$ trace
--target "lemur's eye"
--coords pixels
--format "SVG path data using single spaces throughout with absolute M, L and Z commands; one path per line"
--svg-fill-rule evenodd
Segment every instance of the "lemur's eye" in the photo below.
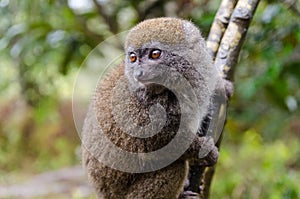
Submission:
M 129 55 L 129 59 L 131 63 L 134 63 L 137 59 L 137 57 L 135 53 L 133 52 L 132 51 Z
M 159 58 L 161 54 L 161 50 L 157 49 L 155 49 L 151 51 L 149 56 L 150 56 L 151 59 L 158 59 Z

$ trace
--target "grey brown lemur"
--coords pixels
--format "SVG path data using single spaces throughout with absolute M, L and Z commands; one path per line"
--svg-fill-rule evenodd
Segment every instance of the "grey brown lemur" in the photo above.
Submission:
M 160 149 L 172 141 L 177 135 L 180 124 L 183 109 L 174 91 L 183 85 L 176 83 L 179 76 L 187 80 L 195 92 L 198 107 L 193 107 L 188 111 L 200 110 L 197 118 L 200 122 L 197 127 L 200 131 L 201 122 L 208 112 L 211 100 L 216 90 L 224 85 L 219 71 L 213 65 L 212 60 L 206 48 L 205 42 L 198 28 L 191 22 L 175 18 L 156 18 L 143 21 L 129 31 L 125 44 L 125 58 L 124 63 L 120 65 L 99 82 L 90 105 L 90 108 L 85 120 L 82 135 L 83 164 L 87 172 L 89 181 L 95 188 L 98 198 L 109 199 L 162 199 L 197 198 L 196 194 L 188 192 L 184 194 L 183 190 L 188 173 L 189 163 L 199 159 L 200 164 L 207 165 L 214 165 L 218 158 L 218 151 L 211 138 L 204 136 L 194 136 L 188 149 L 170 164 L 162 168 L 144 173 L 137 173 L 118 170 L 103 163 L 99 159 L 104 158 L 115 158 L 110 149 L 103 140 L 98 136 L 98 132 L 102 132 L 108 140 L 120 149 L 132 153 L 149 153 Z M 135 129 L 137 124 L 140 128 L 160 119 L 151 116 L 152 106 L 157 104 L 165 110 L 164 122 L 158 124 L 159 132 L 147 137 L 138 137 L 140 131 Z M 169 81 L 169 85 L 173 85 L 173 91 L 164 86 L 156 82 Z M 125 161 L 122 167 L 132 167 L 133 162 Z M 210 152 L 204 157 L 200 155 L 201 149 Z M 182 128 L 188 132 L 191 128 L 188 123 Z M 135 131 L 136 137 L 126 131 Z M 151 157 L 155 159 L 163 159 L 168 157 Z M 121 127 L 118 119 L 127 127 Z M 182 143 L 186 142 L 183 136 Z

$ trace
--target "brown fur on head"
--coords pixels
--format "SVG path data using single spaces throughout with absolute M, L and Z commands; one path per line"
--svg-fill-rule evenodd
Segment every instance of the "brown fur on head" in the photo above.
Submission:
M 141 22 L 130 31 L 127 37 L 127 40 L 125 44 L 125 48 L 130 46 L 136 49 L 142 48 L 144 44 L 151 42 L 159 42 L 171 45 L 183 43 L 186 43 L 186 37 L 185 33 L 183 29 L 183 25 L 184 21 L 180 19 L 172 18 L 158 18 L 154 19 L 151 19 Z

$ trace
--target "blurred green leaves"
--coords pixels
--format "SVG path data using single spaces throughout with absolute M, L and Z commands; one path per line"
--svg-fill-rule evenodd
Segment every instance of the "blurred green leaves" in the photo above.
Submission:
M 230 114 L 233 118 L 234 122 L 239 123 L 240 128 L 246 129 L 253 128 L 260 132 L 265 140 L 279 139 L 286 134 L 289 123 L 294 117 L 299 118 L 300 90 L 300 86 L 299 82 L 300 76 L 299 70 L 300 58 L 300 42 L 299 38 L 300 26 L 299 16 L 289 9 L 286 4 L 278 2 L 271 3 L 261 2 L 258 8 L 253 21 L 251 25 L 241 54 L 240 59 L 235 75 L 235 94 L 230 104 Z M 295 6 L 299 9 L 299 2 L 295 2 Z
M 289 162 L 293 162 L 295 157 L 300 155 L 300 147 L 298 139 L 293 141 L 286 139 L 276 141 L 272 143 L 264 143 L 260 134 L 252 129 L 243 134 L 241 142 L 234 146 L 229 143 L 227 138 L 221 150 L 220 163 L 217 168 L 216 176 L 213 182 L 212 191 L 212 198 L 249 198 L 253 199 L 264 198 L 282 198 L 295 199 L 299 198 L 300 168 L 292 168 L 289 166 Z
M 73 123 L 71 104 L 71 98 L 74 77 L 83 60 L 94 47 L 111 35 L 124 31 L 145 18 L 165 16 L 176 16 L 191 20 L 200 27 L 205 37 L 208 33 L 220 0 L 202 0 L 124 1 L 120 0 L 110 1 L 91 0 L 85 8 L 78 6 L 75 1 L 53 0 L 38 1 L 20 0 L 0 0 L 0 148 L 0 175 L 8 172 L 41 171 L 78 163 L 77 149 L 80 141 Z M 221 149 L 221 157 L 213 187 L 211 198 L 299 198 L 300 141 L 300 30 L 299 1 L 290 0 L 284 1 L 270 1 L 261 1 L 246 37 L 235 73 L 235 93 L 230 103 L 224 143 Z

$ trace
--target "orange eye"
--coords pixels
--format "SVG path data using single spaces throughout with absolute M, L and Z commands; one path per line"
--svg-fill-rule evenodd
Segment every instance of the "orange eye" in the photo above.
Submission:
M 136 61 L 137 59 L 137 57 L 135 53 L 131 52 L 129 55 L 129 59 L 131 63 L 132 61 L 132 63 Z
M 150 54 L 150 58 L 153 59 L 158 59 L 160 57 L 161 53 L 161 51 L 157 49 L 153 50 L 152 50 Z

